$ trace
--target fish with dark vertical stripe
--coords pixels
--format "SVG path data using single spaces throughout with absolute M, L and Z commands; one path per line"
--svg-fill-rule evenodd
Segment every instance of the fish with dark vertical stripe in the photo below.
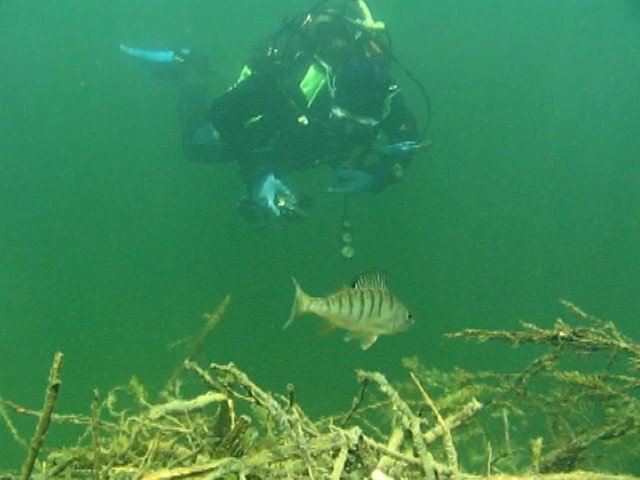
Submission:
M 362 348 L 367 349 L 372 346 L 380 335 L 391 334 L 407 330 L 413 323 L 413 318 L 404 304 L 388 290 L 386 275 L 380 272 L 371 272 L 359 275 L 351 287 L 345 287 L 333 294 L 325 297 L 313 297 L 304 292 L 296 280 L 292 278 L 295 289 L 295 296 L 290 316 L 284 327 L 288 327 L 298 316 L 308 313 L 317 315 L 327 320 L 331 326 L 347 330 L 346 340 L 359 339 Z

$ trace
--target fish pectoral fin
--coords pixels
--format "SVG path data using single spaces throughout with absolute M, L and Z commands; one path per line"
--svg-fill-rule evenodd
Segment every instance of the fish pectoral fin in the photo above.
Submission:
M 365 350 L 369 349 L 376 341 L 378 337 L 377 335 L 372 335 L 368 336 L 362 336 L 360 340 L 360 344 L 362 349 Z
M 349 331 L 345 334 L 344 341 L 347 342 L 359 339 L 363 336 L 362 335 L 356 332 L 349 332 Z
M 336 325 L 332 324 L 331 322 L 327 321 L 320 330 L 319 333 L 324 334 L 329 334 L 331 333 L 337 329 Z
M 372 346 L 376 341 L 378 337 L 377 335 L 358 332 L 348 332 L 345 336 L 345 341 L 358 340 L 360 341 L 361 349 L 366 350 Z

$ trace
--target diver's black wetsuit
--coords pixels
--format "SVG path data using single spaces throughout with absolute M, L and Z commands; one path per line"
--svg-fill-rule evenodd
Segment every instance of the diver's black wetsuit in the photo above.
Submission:
M 397 180 L 398 173 L 409 161 L 412 155 L 404 155 L 393 161 L 374 155 L 371 148 L 380 134 L 384 134 L 386 143 L 420 139 L 414 115 L 408 109 L 401 94 L 391 78 L 392 57 L 385 32 L 364 27 L 343 11 L 328 10 L 301 15 L 289 21 L 258 50 L 249 63 L 240 79 L 225 93 L 214 100 L 207 115 L 221 141 L 223 153 L 187 141 L 193 137 L 194 122 L 188 121 L 184 123 L 185 152 L 192 160 L 207 161 L 225 158 L 237 161 L 242 175 L 250 190 L 265 175 L 271 173 L 280 176 L 295 169 L 303 169 L 320 164 L 364 170 L 376 179 L 375 189 L 381 189 Z M 186 111 L 205 93 L 190 91 L 186 97 Z

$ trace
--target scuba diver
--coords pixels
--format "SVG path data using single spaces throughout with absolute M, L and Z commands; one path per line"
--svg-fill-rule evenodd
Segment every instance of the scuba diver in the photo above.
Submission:
M 181 89 L 182 142 L 186 158 L 199 162 L 236 161 L 248 192 L 237 205 L 240 212 L 246 219 L 259 220 L 267 217 L 298 218 L 305 215 L 305 197 L 294 193 L 283 181 L 288 173 L 324 164 L 334 169 L 335 179 L 328 191 L 343 195 L 380 191 L 399 180 L 416 152 L 426 147 L 425 132 L 419 130 L 415 116 L 409 109 L 390 73 L 395 60 L 384 24 L 374 20 L 364 0 L 345 0 L 339 8 L 329 8 L 327 0 L 318 3 L 311 9 L 288 20 L 257 49 L 232 86 L 206 107 L 206 84 L 198 80 L 206 70 L 206 61 L 188 49 L 162 50 L 144 50 L 121 45 L 124 52 L 175 74 L 182 72 L 186 78 Z

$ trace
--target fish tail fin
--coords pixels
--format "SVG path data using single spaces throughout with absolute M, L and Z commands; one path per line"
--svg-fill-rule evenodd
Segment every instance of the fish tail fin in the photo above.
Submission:
M 308 306 L 310 297 L 303 291 L 296 279 L 292 277 L 292 281 L 295 289 L 295 293 L 290 315 L 286 323 L 284 324 L 283 329 L 286 329 L 298 316 L 307 311 Z

